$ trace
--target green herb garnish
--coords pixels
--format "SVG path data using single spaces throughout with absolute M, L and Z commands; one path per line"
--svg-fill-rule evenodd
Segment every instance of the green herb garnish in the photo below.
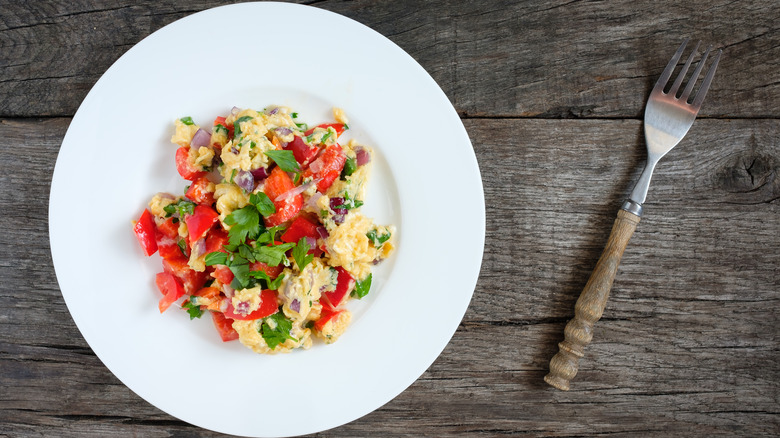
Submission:
M 340 176 L 341 180 L 345 180 L 355 172 L 357 168 L 357 163 L 355 158 L 347 158 L 344 167 Z
M 243 122 L 245 122 L 253 120 L 253 116 L 243 116 L 235 121 L 234 124 L 234 138 L 238 138 L 241 136 L 242 132 L 240 124 Z
M 187 200 L 182 200 L 165 206 L 163 209 L 166 213 L 166 217 L 170 217 L 178 212 L 179 217 L 183 219 L 187 215 L 192 215 L 194 211 L 195 203 Z
M 372 274 L 369 274 L 364 280 L 356 282 L 355 287 L 351 294 L 351 296 L 361 299 L 366 296 L 369 292 L 372 280 Z
M 312 261 L 314 257 L 312 254 L 308 254 L 310 247 L 305 237 L 302 237 L 292 251 L 292 255 L 298 266 L 299 271 L 303 271 L 306 265 L 308 265 Z
M 292 328 L 292 322 L 283 315 L 283 313 L 278 312 L 264 319 L 259 331 L 269 348 L 275 349 L 275 347 L 289 339 L 297 342 L 298 340 L 290 335 L 290 331 Z M 273 323 L 274 327 L 272 328 L 269 320 Z
M 187 301 L 183 303 L 182 308 L 186 310 L 189 315 L 191 320 L 196 318 L 200 318 L 204 313 L 201 309 L 199 305 L 195 305 L 192 301 Z
M 180 118 L 180 121 L 184 124 L 189 126 L 194 125 L 194 122 L 192 118 L 188 116 L 186 117 L 184 117 Z
M 373 229 L 366 233 L 366 235 L 373 243 L 375 247 L 379 247 L 388 240 L 390 239 L 391 235 L 389 232 L 385 234 L 379 235 L 376 229 Z
M 279 166 L 283 171 L 288 172 L 296 172 L 300 170 L 300 167 L 298 163 L 295 159 L 293 152 L 288 150 L 269 150 L 264 153 Z

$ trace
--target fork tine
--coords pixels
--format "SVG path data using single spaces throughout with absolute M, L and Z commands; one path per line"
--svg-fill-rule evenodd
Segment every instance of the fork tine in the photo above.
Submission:
M 703 55 L 689 81 L 680 97 L 680 101 L 687 102 L 688 98 L 694 87 L 698 77 L 703 67 L 712 47 L 710 44 L 707 49 Z
M 656 83 L 654 87 L 653 92 L 662 91 L 665 85 L 668 81 L 686 46 L 690 39 L 686 38 L 676 52 L 666 67 Z
M 668 94 L 672 96 L 676 96 L 678 90 L 696 54 L 701 43 L 701 40 L 696 45 L 696 46 L 691 53 L 683 67 L 679 73 L 674 83 L 670 89 Z M 695 83 L 695 79 L 698 75 L 698 70 L 691 78 Z
M 722 49 L 717 53 L 713 62 L 708 71 L 698 92 L 692 105 L 698 110 L 700 107 L 705 97 L 715 73 L 720 58 L 722 53 Z

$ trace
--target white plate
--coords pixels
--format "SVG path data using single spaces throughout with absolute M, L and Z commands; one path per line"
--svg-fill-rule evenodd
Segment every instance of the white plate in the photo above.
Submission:
M 187 17 L 162 28 L 133 47 L 106 72 L 83 101 L 64 138 L 53 176 L 49 210 L 51 250 L 59 284 L 72 317 L 94 352 L 119 379 L 141 397 L 171 415 L 206 429 L 243 436 L 289 436 L 321 431 L 352 421 L 382 406 L 407 388 L 429 367 L 450 340 L 468 307 L 481 265 L 485 225 L 484 201 L 479 169 L 468 135 L 446 96 L 419 64 L 385 37 L 348 18 L 312 7 L 275 3 L 244 3 L 207 10 Z M 290 105 L 309 124 L 332 121 L 331 106 L 343 107 L 350 120 L 349 135 L 376 149 L 375 168 L 363 211 L 381 223 L 397 225 L 397 253 L 375 270 L 371 293 L 364 301 L 352 303 L 353 324 L 333 346 L 317 343 L 310 349 L 277 356 L 257 355 L 237 342 L 221 343 L 208 316 L 191 322 L 186 313 L 174 308 L 160 316 L 154 274 L 162 270 L 159 257 L 144 258 L 130 226 L 156 191 L 182 192 L 185 183 L 176 172 L 173 158 L 176 147 L 169 142 L 173 120 L 186 115 L 204 125 L 233 106 L 259 108 L 272 104 Z

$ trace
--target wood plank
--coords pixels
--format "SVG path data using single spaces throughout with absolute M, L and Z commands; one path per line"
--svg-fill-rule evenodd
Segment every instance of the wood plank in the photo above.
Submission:
M 481 2 L 477 9 L 458 1 L 394 2 L 377 7 L 372 1 L 316 2 L 316 6 L 348 16 L 379 31 L 412 55 L 438 82 L 462 115 L 470 117 L 540 117 L 545 118 L 640 117 L 648 94 L 663 67 L 686 35 L 725 49 L 724 58 L 700 117 L 779 117 L 780 74 L 774 61 L 780 56 L 780 4 L 774 0 L 746 0 L 736 5 L 730 0 L 699 0 L 666 4 L 662 8 L 654 1 L 619 0 L 607 2 L 511 2 L 495 0 Z M 191 1 L 185 8 L 165 2 L 141 1 L 96 2 L 82 0 L 66 2 L 0 3 L 0 78 L 0 117 L 23 116 L 72 116 L 90 88 L 117 58 L 150 33 L 190 13 L 224 3 L 217 1 Z
M 770 436 L 780 430 L 778 395 L 780 373 L 776 323 L 779 306 L 780 201 L 780 120 L 698 120 L 685 140 L 660 163 L 653 180 L 645 216 L 628 247 L 605 312 L 569 393 L 551 390 L 541 380 L 578 295 L 598 257 L 618 207 L 638 175 L 645 156 L 639 120 L 472 119 L 464 121 L 475 148 L 484 181 L 487 210 L 486 249 L 480 278 L 469 310 L 449 346 L 425 374 L 406 391 L 375 413 L 320 436 L 493 436 L 507 434 L 564 436 L 598 434 Z M 5 255 L 0 270 L 4 281 L 0 291 L 0 433 L 15 436 L 159 436 L 182 435 L 219 436 L 180 422 L 145 402 L 118 381 L 95 357 L 71 320 L 57 286 L 48 246 L 47 213 L 49 186 L 58 148 L 70 119 L 0 119 L 0 211 L 9 212 L 1 218 L 0 249 Z

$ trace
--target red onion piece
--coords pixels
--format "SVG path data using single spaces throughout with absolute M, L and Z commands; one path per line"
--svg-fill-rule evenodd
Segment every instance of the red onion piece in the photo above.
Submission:
M 323 226 L 319 226 L 316 230 L 321 238 L 323 239 L 327 239 L 329 237 L 329 233 L 325 227 Z
M 241 110 L 241 109 L 235 106 L 231 109 L 231 114 L 233 115 L 237 115 Z
M 307 245 L 312 249 L 317 247 L 317 241 L 315 238 L 308 236 L 305 237 Z
M 342 224 L 345 220 L 345 214 L 337 214 L 332 217 L 334 223 L 338 224 Z
M 291 309 L 296 312 L 300 312 L 300 302 L 296 299 L 295 299 L 291 302 L 290 307 Z
M 234 183 L 247 192 L 252 192 L 254 189 L 254 178 L 252 173 L 248 171 L 240 170 L 236 175 L 233 180 Z
M 285 136 L 291 134 L 292 134 L 292 130 L 288 128 L 284 127 L 279 127 L 274 129 L 275 133 L 281 136 Z
M 267 178 L 268 174 L 267 169 L 262 167 L 261 168 L 255 169 L 251 171 L 251 173 L 254 178 L 256 182 L 264 179 Z
M 266 114 L 269 115 L 274 115 L 279 111 L 279 107 L 275 107 L 269 110 L 266 110 Z
M 222 290 L 228 299 L 232 299 L 233 295 L 234 295 L 235 291 L 229 284 L 223 284 L 222 286 Z
M 234 307 L 234 311 L 239 314 L 246 315 L 250 314 L 250 305 L 249 303 L 244 301 L 240 301 L 236 307 Z
M 314 184 L 316 180 L 311 181 L 298 187 L 295 187 L 280 195 L 272 201 L 277 202 L 290 198 L 297 195 L 305 191 Z
M 193 257 L 198 258 L 204 254 L 205 252 L 205 238 L 201 238 L 194 242 L 191 249 Z
M 190 143 L 190 146 L 193 147 L 210 146 L 211 140 L 211 133 L 201 128 L 199 128 L 194 135 Z
M 370 160 L 371 158 L 369 153 L 365 149 L 361 147 L 357 147 L 356 149 L 355 147 L 356 159 L 356 163 L 358 166 L 362 166 L 366 164 L 371 161 Z
M 319 173 L 323 165 L 323 161 L 319 158 L 310 163 L 309 168 L 311 172 L 316 174 Z
M 232 146 L 231 148 L 231 152 L 236 155 L 240 154 L 239 153 L 239 149 L 235 146 Z
M 338 215 L 346 215 L 347 210 L 344 206 L 344 198 L 340 197 L 330 198 L 330 207 L 332 211 Z
M 322 193 L 316 192 L 306 201 L 306 206 L 314 210 L 319 210 L 318 203 L 319 199 L 324 195 L 320 194 Z

